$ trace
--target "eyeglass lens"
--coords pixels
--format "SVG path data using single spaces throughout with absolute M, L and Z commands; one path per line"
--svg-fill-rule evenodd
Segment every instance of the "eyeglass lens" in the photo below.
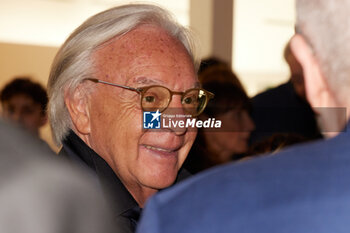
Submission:
M 171 97 L 171 92 L 166 88 L 157 86 L 155 87 L 151 87 L 145 90 L 142 94 L 142 100 L 141 104 L 144 111 L 154 111 L 159 109 L 161 112 L 165 110 L 169 104 Z M 181 101 L 185 111 L 190 114 L 195 116 L 201 113 L 201 112 L 205 106 L 208 97 L 204 91 L 199 89 L 192 89 L 185 92 L 183 96 Z
M 150 88 L 149 88 L 143 93 L 142 98 L 142 107 L 144 111 L 154 111 L 158 109 L 160 110 L 158 111 L 162 111 L 167 107 L 170 100 L 171 95 L 169 91 L 165 88 L 159 87 L 152 87 Z

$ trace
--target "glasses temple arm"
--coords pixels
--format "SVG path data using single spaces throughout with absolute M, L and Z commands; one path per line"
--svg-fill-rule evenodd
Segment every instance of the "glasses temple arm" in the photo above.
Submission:
M 143 91 L 139 88 L 134 88 L 127 86 L 116 84 L 108 82 L 93 78 L 88 78 L 85 80 L 89 80 L 92 81 L 96 83 L 100 83 L 109 85 L 118 87 L 134 91 L 139 92 Z

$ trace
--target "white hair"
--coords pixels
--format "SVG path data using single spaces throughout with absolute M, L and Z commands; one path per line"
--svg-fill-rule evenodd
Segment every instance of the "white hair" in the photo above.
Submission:
M 350 104 L 350 95 L 348 94 L 350 87 L 350 15 L 350 0 L 297 0 L 297 32 L 301 33 L 306 39 L 310 45 L 318 60 L 321 70 L 325 77 L 330 89 L 339 102 L 345 104 Z
M 164 29 L 172 36 L 180 41 L 185 47 L 193 61 L 196 71 L 199 66 L 199 60 L 196 54 L 194 40 L 190 31 L 176 22 L 169 12 L 155 5 L 141 4 L 131 4 L 112 8 L 91 17 L 73 32 L 60 49 L 54 60 L 52 65 L 48 83 L 48 94 L 49 98 L 48 113 L 54 139 L 57 145 L 60 145 L 72 127 L 72 122 L 68 111 L 65 105 L 64 96 L 66 91 L 71 92 L 86 78 L 91 77 L 92 73 L 92 65 L 91 56 L 97 47 L 115 37 L 125 34 L 141 24 L 150 24 L 155 25 Z

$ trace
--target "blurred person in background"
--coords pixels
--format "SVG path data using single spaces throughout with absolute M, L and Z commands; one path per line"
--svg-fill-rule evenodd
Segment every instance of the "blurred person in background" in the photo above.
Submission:
M 86 170 L 73 166 L 66 161 L 55 156 L 52 156 L 54 153 L 40 142 L 38 138 L 20 128 L 6 122 L 0 121 L 0 232 L 8 233 L 108 233 L 112 232 L 112 224 L 111 220 L 112 216 L 108 208 L 109 204 L 98 190 L 98 186 L 90 173 Z
M 198 77 L 201 84 L 203 85 L 207 83 L 214 82 L 226 83 L 227 82 L 231 83 L 244 91 L 242 92 L 246 93 L 246 92 L 241 82 L 237 76 L 232 70 L 226 63 L 221 63 L 219 64 L 215 64 L 205 67 L 207 68 L 202 68 L 202 72 L 198 72 Z M 201 64 L 203 63 L 202 61 Z
M 22 126 L 33 134 L 39 136 L 39 129 L 47 123 L 47 119 L 46 108 L 48 100 L 47 94 L 45 89 L 38 83 L 33 81 L 27 77 L 18 77 L 6 84 L 0 92 L 0 99 L 2 107 L 2 114 L 4 118 Z
M 175 109 L 182 114 L 186 113 L 196 116 L 204 109 L 209 97 L 208 91 L 200 88 L 196 73 L 199 63 L 195 53 L 192 35 L 187 29 L 177 23 L 167 11 L 157 6 L 145 4 L 130 4 L 109 9 L 91 17 L 73 32 L 60 49 L 53 63 L 48 84 L 49 104 L 49 118 L 55 140 L 59 145 L 63 145 L 60 155 L 66 157 L 73 162 L 88 168 L 93 172 L 105 195 L 112 198 L 112 207 L 117 232 L 134 232 L 143 207 L 147 199 L 159 191 L 186 177 L 188 173 L 181 168 L 196 137 L 196 131 L 190 131 L 185 128 L 178 130 L 174 128 L 155 130 L 143 129 L 143 112 L 154 111 L 165 112 Z
M 217 165 L 227 163 L 233 160 L 237 160 L 244 156 L 248 149 L 248 143 L 251 131 L 254 129 L 254 124 L 250 116 L 250 112 L 251 108 L 250 101 L 239 80 L 229 67 L 220 65 L 215 65 L 200 73 L 199 78 L 203 88 L 215 94 L 215 97 L 209 102 L 207 107 L 198 119 L 205 120 L 209 118 L 214 118 L 221 121 L 222 125 L 220 129 L 210 129 L 202 128 L 198 129 L 198 134 L 194 144 L 184 165 L 186 169 L 193 174 Z
M 268 153 L 274 154 L 295 144 L 302 143 L 310 141 L 311 140 L 304 137 L 299 134 L 291 133 L 277 133 L 270 136 L 270 137 L 256 143 L 248 149 L 247 156 L 242 159 L 243 160 L 254 158 L 262 155 L 262 156 L 267 154 Z
M 219 58 L 214 56 L 210 56 L 202 59 L 198 70 L 198 75 L 199 75 L 206 70 L 211 67 L 216 66 L 223 66 L 227 68 L 231 68 L 230 67 L 227 62 Z
M 268 138 L 277 133 L 288 134 L 297 134 L 309 140 L 319 139 L 322 138 L 317 122 L 315 113 L 308 102 L 305 95 L 305 87 L 302 67 L 295 57 L 290 47 L 290 42 L 288 42 L 284 50 L 284 58 L 289 67 L 290 73 L 290 77 L 289 81 L 277 87 L 268 90 L 259 94 L 252 98 L 252 117 L 255 123 L 256 127 L 252 134 L 250 143 L 253 147 L 255 143 L 263 141 Z

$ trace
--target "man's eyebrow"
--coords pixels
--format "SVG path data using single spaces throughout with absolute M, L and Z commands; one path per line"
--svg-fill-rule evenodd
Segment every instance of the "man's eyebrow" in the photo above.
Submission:
M 137 77 L 133 79 L 133 82 L 138 84 L 145 85 L 164 85 L 164 82 L 161 80 L 156 79 L 152 79 L 147 77 L 141 76 L 143 77 Z M 200 88 L 201 86 L 200 82 L 196 82 L 192 88 Z
M 151 85 L 156 84 L 163 84 L 163 82 L 161 80 L 153 79 L 146 77 L 137 77 L 135 78 L 134 78 L 133 82 L 139 84 L 146 85 L 153 84 Z

